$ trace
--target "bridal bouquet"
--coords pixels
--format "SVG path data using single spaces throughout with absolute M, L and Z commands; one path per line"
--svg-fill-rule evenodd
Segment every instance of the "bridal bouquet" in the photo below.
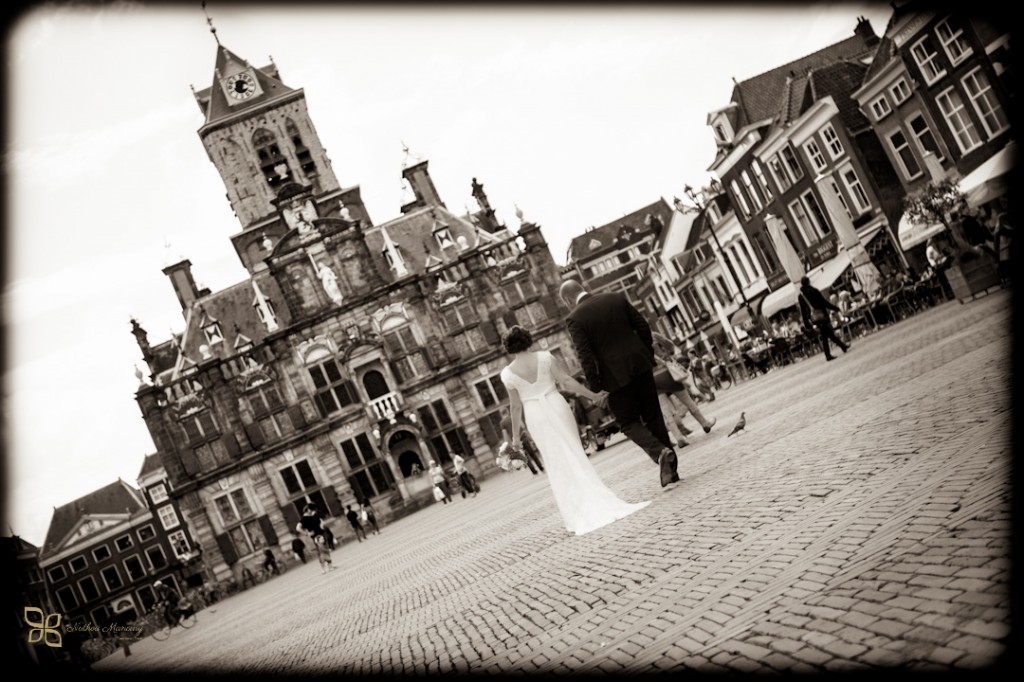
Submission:
M 498 467 L 505 471 L 513 471 L 521 469 L 526 466 L 526 456 L 521 447 L 517 448 L 512 446 L 510 442 L 503 442 L 499 448 L 498 456 L 496 458 L 496 463 Z

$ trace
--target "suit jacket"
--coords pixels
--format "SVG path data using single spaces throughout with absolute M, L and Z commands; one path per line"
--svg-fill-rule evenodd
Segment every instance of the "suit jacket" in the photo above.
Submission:
M 811 326 L 810 310 L 808 306 L 824 311 L 833 310 L 837 312 L 841 312 L 839 308 L 833 304 L 817 289 L 812 286 L 807 287 L 800 287 L 799 291 L 798 300 L 801 313 L 806 325 Z
M 586 294 L 567 317 L 567 328 L 584 371 L 587 384 L 591 390 L 613 392 L 629 384 L 638 376 L 652 373 L 654 365 L 653 340 L 651 329 L 645 318 L 622 293 Z

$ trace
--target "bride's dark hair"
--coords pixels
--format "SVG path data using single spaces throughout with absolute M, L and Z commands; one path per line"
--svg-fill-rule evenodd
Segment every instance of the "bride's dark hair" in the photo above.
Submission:
M 533 338 L 529 331 L 522 327 L 517 325 L 510 328 L 505 334 L 502 340 L 503 345 L 507 353 L 512 354 L 523 352 L 531 347 L 533 343 Z

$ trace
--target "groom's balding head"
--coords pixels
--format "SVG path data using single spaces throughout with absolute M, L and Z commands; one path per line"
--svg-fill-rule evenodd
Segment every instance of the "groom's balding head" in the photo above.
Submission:
M 575 306 L 579 295 L 586 292 L 583 286 L 576 280 L 567 280 L 560 286 L 560 295 L 565 304 L 571 308 Z

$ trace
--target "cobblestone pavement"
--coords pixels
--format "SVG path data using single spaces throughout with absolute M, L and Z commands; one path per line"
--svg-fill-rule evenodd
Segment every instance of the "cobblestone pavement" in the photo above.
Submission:
M 549 672 L 598 674 L 673 671 L 854 671 L 900 667 L 926 671 L 969 671 L 1005 662 L 1012 636 L 1010 628 L 1011 452 L 1011 296 L 1003 290 L 969 303 L 949 302 L 855 341 L 849 353 L 827 364 L 821 354 L 722 391 L 705 411 L 720 420 L 709 436 L 697 430 L 680 456 L 681 483 L 660 489 L 657 469 L 634 445 L 622 440 L 591 458 L 605 481 L 628 501 L 654 500 L 646 509 L 581 538 L 564 533 L 545 479 L 525 471 L 492 475 L 478 497 L 433 506 L 389 525 L 363 543 L 347 542 L 333 552 L 337 570 L 323 576 L 312 562 L 202 611 L 197 625 L 162 642 L 143 640 L 95 665 L 99 672 L 365 674 Z M 746 412 L 747 430 L 726 436 L 742 411 Z

